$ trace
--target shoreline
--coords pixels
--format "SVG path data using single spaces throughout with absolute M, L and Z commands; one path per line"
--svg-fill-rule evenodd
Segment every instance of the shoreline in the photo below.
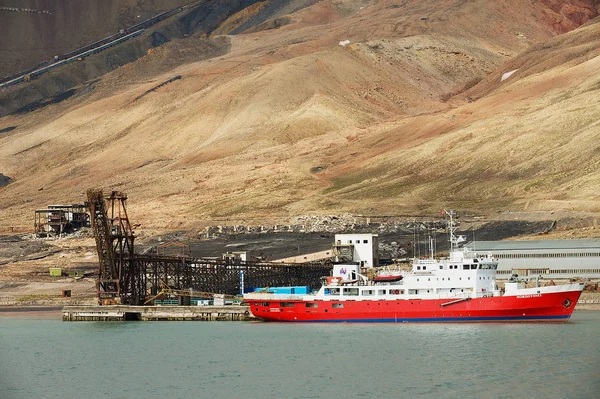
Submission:
M 62 319 L 62 306 L 0 306 L 0 320 L 4 317 L 15 317 L 33 319 Z

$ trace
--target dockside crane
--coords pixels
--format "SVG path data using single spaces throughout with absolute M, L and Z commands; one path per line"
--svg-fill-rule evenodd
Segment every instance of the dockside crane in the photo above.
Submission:
M 137 282 L 127 276 L 132 275 L 125 270 L 133 266 L 135 262 L 131 262 L 134 252 L 134 236 L 127 215 L 125 207 L 127 196 L 123 192 L 114 191 L 105 199 L 102 190 L 90 189 L 87 193 L 88 201 L 86 205 L 89 209 L 92 229 L 95 237 L 99 262 L 99 270 L 96 285 L 98 300 L 100 304 L 114 304 L 124 302 L 130 303 L 135 302 L 136 298 L 125 298 L 131 291 L 129 286 Z

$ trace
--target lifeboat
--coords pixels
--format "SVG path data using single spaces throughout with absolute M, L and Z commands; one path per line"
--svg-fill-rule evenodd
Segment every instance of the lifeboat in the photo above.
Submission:
M 338 285 L 342 280 L 342 278 L 340 277 L 333 277 L 329 276 L 328 278 L 327 276 L 327 284 L 330 285 Z
M 403 276 L 401 275 L 393 275 L 389 274 L 387 275 L 379 275 L 374 277 L 372 281 L 379 282 L 391 282 L 398 281 L 402 280 Z

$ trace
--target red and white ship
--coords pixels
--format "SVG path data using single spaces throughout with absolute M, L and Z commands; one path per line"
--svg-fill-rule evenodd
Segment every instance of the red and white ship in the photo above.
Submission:
M 359 273 L 359 266 L 355 264 L 335 264 L 332 276 L 324 279 L 324 284 L 317 293 L 305 295 L 254 292 L 245 294 L 244 301 L 248 303 L 254 316 L 266 321 L 295 322 L 488 322 L 537 321 L 568 321 L 584 287 L 582 283 L 526 288 L 526 283 L 512 278 L 501 291 L 496 284 L 496 272 L 498 264 L 492 257 L 468 257 L 466 249 L 459 250 L 455 247 L 464 237 L 455 237 L 452 225 L 452 215 L 450 212 L 450 258 L 442 260 L 424 259 L 414 261 L 411 271 L 390 277 L 370 280 Z

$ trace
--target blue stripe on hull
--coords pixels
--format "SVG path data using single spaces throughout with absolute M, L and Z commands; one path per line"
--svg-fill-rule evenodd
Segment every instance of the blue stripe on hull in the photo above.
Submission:
M 523 316 L 505 317 L 501 316 L 497 317 L 454 317 L 432 318 L 392 318 L 370 319 L 360 319 L 318 320 L 271 320 L 273 321 L 296 322 L 320 322 L 337 323 L 350 322 L 369 323 L 373 322 L 378 323 L 395 323 L 428 322 L 465 322 L 488 321 L 496 322 L 509 321 L 533 321 L 556 320 L 568 320 L 571 315 L 559 315 L 555 316 Z

